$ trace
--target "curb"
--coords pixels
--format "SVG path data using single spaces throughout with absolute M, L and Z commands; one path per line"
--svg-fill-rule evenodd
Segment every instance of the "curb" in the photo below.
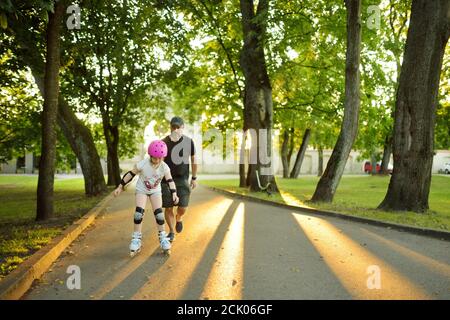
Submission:
M 280 203 L 248 196 L 214 187 L 203 185 L 205 187 L 213 191 L 235 198 L 242 199 L 253 202 L 265 204 L 281 208 L 288 209 L 299 212 L 305 212 L 317 215 L 331 217 L 335 217 L 347 220 L 383 227 L 400 231 L 404 231 L 420 235 L 426 236 L 443 240 L 450 241 L 450 232 L 440 230 L 416 227 L 373 219 L 349 215 L 331 211 L 326 211 L 304 207 L 285 204 Z
M 39 250 L 26 260 L 16 269 L 0 281 L 0 300 L 18 300 L 29 290 L 34 280 L 38 279 L 49 269 L 52 264 L 61 254 L 95 219 L 105 208 L 109 201 L 114 198 L 113 193 L 110 193 L 80 219 L 76 221 L 48 244 Z

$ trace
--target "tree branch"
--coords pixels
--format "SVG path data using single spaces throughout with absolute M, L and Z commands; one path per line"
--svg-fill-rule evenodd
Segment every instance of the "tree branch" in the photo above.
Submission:
M 222 34 L 220 28 L 220 26 L 218 22 L 218 19 L 215 19 L 213 14 L 212 12 L 207 6 L 203 0 L 199 0 L 201 4 L 202 4 L 211 20 L 217 32 L 217 40 L 220 45 L 224 51 L 226 55 L 228 62 L 233 74 L 234 81 L 239 91 L 239 95 L 242 99 L 243 97 L 243 90 L 240 84 L 239 85 L 239 81 L 236 69 L 232 60 L 231 55 L 223 40 Z M 212 26 L 211 29 L 213 29 Z

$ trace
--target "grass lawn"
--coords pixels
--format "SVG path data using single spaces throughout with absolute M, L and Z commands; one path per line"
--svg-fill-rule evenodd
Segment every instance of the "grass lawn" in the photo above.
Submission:
M 94 197 L 87 197 L 84 193 L 84 182 L 83 178 L 69 179 L 55 179 L 55 191 L 54 195 L 55 217 L 49 221 L 38 223 L 34 221 L 36 212 L 36 198 L 37 176 L 0 176 L 0 279 L 13 270 L 24 260 L 47 243 L 75 220 L 81 217 L 99 202 L 105 195 Z
M 430 208 L 426 213 L 421 214 L 410 212 L 389 212 L 375 209 L 384 198 L 389 182 L 390 176 L 360 176 L 343 176 L 336 193 L 333 203 L 329 204 L 325 203 L 313 204 L 308 201 L 312 196 L 319 178 L 310 176 L 304 176 L 294 180 L 290 179 L 277 178 L 277 183 L 282 195 L 277 194 L 269 196 L 265 193 L 250 193 L 247 189 L 238 187 L 238 180 L 211 180 L 201 181 L 202 184 L 259 198 L 292 205 L 304 205 L 309 207 L 363 217 L 409 225 L 450 231 L 450 177 L 433 175 L 429 200 Z

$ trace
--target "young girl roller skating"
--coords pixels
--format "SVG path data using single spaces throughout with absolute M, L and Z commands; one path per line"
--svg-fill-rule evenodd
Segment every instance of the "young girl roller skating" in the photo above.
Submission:
M 155 218 L 157 223 L 158 233 L 161 248 L 165 253 L 169 253 L 171 246 L 170 242 L 165 231 L 165 222 L 162 207 L 161 180 L 164 177 L 168 183 L 171 191 L 174 203 L 178 203 L 178 197 L 176 191 L 176 187 L 173 181 L 169 167 L 162 159 L 167 156 L 167 145 L 161 140 L 152 141 L 147 149 L 151 159 L 144 159 L 140 161 L 134 166 L 133 170 L 129 171 L 124 175 L 120 184 L 114 192 L 114 196 L 118 196 L 123 190 L 124 186 L 131 182 L 135 175 L 139 174 L 139 178 L 136 185 L 136 207 L 134 217 L 134 230 L 130 246 L 130 255 L 133 256 L 140 251 L 141 247 L 142 231 L 142 224 L 147 198 L 150 198 L 150 200 Z

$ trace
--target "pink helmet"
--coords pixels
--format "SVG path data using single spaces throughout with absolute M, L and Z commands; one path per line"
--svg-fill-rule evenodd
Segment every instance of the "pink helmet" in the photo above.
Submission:
M 166 157 L 168 152 L 166 143 L 164 141 L 160 140 L 155 140 L 151 142 L 148 148 L 148 154 L 153 157 L 158 158 Z

